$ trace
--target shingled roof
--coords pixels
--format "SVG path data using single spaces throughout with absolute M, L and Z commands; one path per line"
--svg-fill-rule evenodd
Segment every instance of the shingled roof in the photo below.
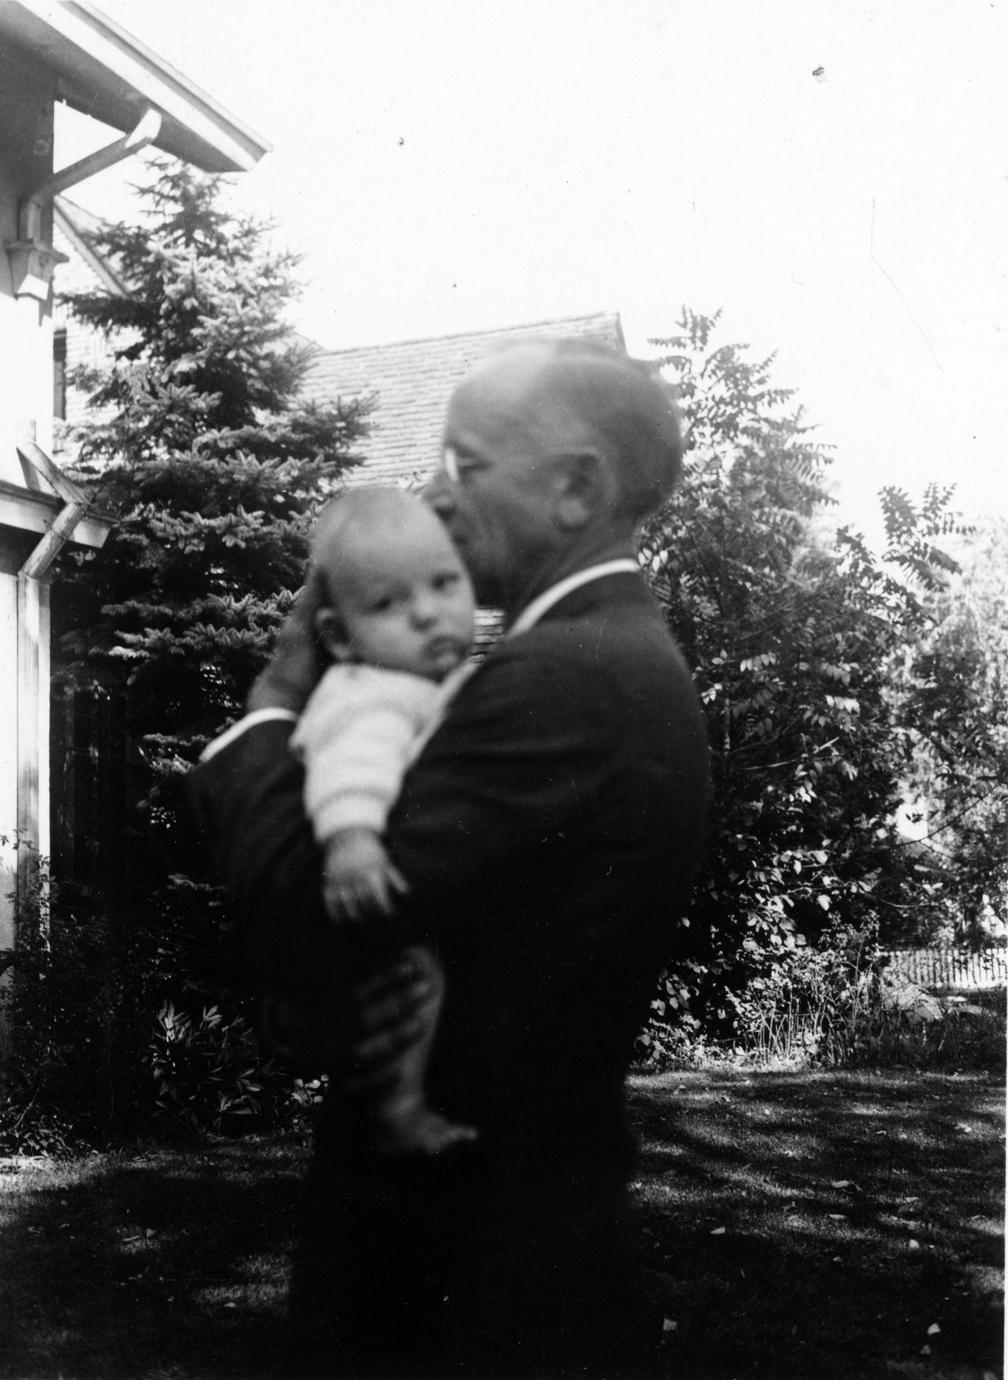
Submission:
M 438 461 L 446 401 L 452 389 L 481 358 L 502 345 L 545 336 L 581 337 L 625 351 L 621 322 L 617 313 L 601 313 L 516 326 L 336 351 L 320 351 L 313 359 L 303 387 L 308 399 L 330 402 L 362 396 L 375 397 L 375 407 L 369 418 L 370 434 L 360 445 L 365 463 L 347 475 L 349 483 L 400 483 L 427 476 Z

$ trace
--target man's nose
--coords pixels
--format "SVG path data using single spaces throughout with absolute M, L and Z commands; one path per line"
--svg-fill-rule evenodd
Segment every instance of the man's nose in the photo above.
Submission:
M 444 520 L 454 511 L 453 485 L 443 469 L 439 469 L 434 474 L 425 487 L 422 493 L 423 500 Z

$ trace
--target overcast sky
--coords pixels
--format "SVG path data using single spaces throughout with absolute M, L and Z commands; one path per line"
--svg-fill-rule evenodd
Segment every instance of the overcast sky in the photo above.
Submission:
M 724 337 L 777 356 L 776 380 L 795 389 L 824 441 L 836 447 L 833 477 L 844 516 L 875 532 L 873 492 L 883 483 L 899 483 L 917 495 L 928 480 L 955 481 L 966 512 L 1008 511 L 1008 79 L 1008 2 L 981 0 L 342 0 L 102 0 L 102 8 L 274 145 L 258 168 L 236 179 L 239 205 L 278 220 L 278 240 L 303 253 L 306 290 L 294 324 L 332 349 L 607 310 L 620 311 L 630 349 L 645 354 L 647 338 L 672 333 L 682 302 L 707 313 L 723 307 Z M 84 182 L 69 195 L 100 214 L 122 214 L 122 187 L 136 166 Z M 58 164 L 102 143 L 90 121 L 62 118 Z

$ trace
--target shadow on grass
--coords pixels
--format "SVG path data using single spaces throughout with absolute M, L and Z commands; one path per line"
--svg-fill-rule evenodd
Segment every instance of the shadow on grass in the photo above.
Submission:
M 773 1074 L 729 1071 L 674 1074 L 631 1080 L 630 1105 L 643 1148 L 634 1192 L 644 1243 L 645 1284 L 658 1310 L 654 1342 L 655 1373 L 681 1380 L 879 1380 L 890 1376 L 974 1380 L 1000 1375 L 1004 1089 L 991 1079 L 912 1074 Z M 226 1380 L 276 1380 L 283 1368 L 288 1260 L 307 1151 L 303 1143 L 272 1137 L 130 1156 L 98 1156 L 69 1163 L 0 1160 L 0 1376 L 7 1380 Z
M 642 1141 L 641 1175 L 635 1187 L 653 1285 L 666 1323 L 664 1349 L 679 1380 L 743 1377 L 865 1377 L 912 1375 L 971 1378 L 1001 1374 L 1002 1324 L 1000 1301 L 1003 1259 L 1004 1107 L 1002 1087 L 984 1078 L 907 1074 L 673 1073 L 632 1082 L 632 1110 Z
M 283 1357 L 288 1260 L 305 1157 L 303 1150 L 273 1141 L 250 1141 L 135 1157 L 98 1156 L 53 1167 L 24 1159 L 0 1161 L 0 1276 L 2 1280 L 0 1376 L 50 1380 L 57 1376 L 136 1380 L 140 1377 L 268 1377 L 278 1374 Z

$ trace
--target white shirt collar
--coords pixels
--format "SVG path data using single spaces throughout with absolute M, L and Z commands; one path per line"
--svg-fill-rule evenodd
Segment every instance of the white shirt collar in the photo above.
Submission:
M 640 573 L 639 563 L 630 557 L 615 559 L 580 570 L 566 577 L 540 594 L 525 607 L 506 631 L 505 636 L 512 636 L 527 630 L 536 624 L 547 611 L 574 590 L 590 582 L 618 573 Z

